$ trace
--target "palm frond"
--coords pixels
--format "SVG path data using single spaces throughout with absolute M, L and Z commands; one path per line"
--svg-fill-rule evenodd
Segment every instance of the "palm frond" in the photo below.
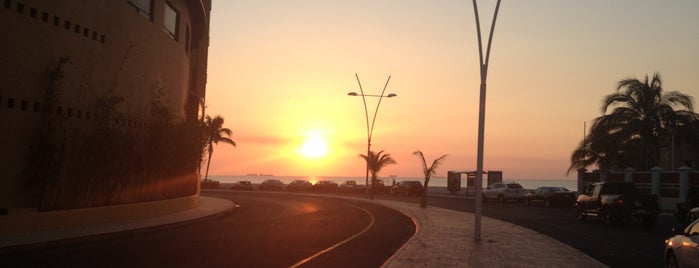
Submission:
M 616 91 L 603 98 L 601 108 L 602 116 L 595 118 L 590 128 L 590 132 L 571 154 L 571 164 L 568 171 L 596 164 L 599 168 L 609 168 L 629 166 L 634 166 L 638 168 L 646 168 L 657 164 L 659 160 L 659 148 L 667 145 L 670 135 L 680 138 L 686 142 L 690 143 L 697 138 L 689 133 L 691 128 L 685 126 L 691 125 L 699 119 L 699 115 L 693 112 L 693 99 L 688 95 L 676 91 L 664 92 L 661 78 L 659 73 L 655 73 L 651 78 L 647 74 L 643 80 L 632 78 L 623 79 L 618 82 Z
M 421 162 L 423 170 L 427 170 L 428 169 L 426 161 L 424 155 L 420 150 L 417 150 L 412 154 L 418 156 Z

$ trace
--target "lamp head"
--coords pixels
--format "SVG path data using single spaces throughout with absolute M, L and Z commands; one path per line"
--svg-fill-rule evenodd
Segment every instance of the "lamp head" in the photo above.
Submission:
M 389 94 L 385 97 L 392 98 L 390 97 L 395 97 L 398 95 L 394 93 L 391 93 Z
M 350 92 L 348 93 L 347 94 L 347 95 L 352 96 L 357 96 L 359 95 L 355 92 Z

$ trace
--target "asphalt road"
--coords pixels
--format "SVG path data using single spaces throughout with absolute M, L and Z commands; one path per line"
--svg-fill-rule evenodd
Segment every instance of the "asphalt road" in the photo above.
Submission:
M 33 249 L 26 249 L 0 254 L 0 267 L 289 267 L 297 263 L 304 267 L 379 267 L 415 233 L 415 227 L 410 219 L 402 214 L 379 205 L 336 198 L 276 193 L 222 191 L 205 193 L 206 195 L 234 200 L 240 206 L 228 215 L 187 224 L 114 234 L 75 240 Z
M 202 266 L 225 267 L 288 267 L 333 246 L 337 247 L 306 262 L 300 267 L 378 267 L 398 249 L 415 231 L 411 220 L 395 211 L 367 203 L 321 196 L 298 195 L 282 193 L 210 191 L 203 194 L 233 200 L 240 206 L 229 215 L 189 224 L 109 235 L 93 238 L 76 240 L 40 248 L 0 253 L 0 267 L 198 267 Z M 483 204 L 483 215 L 513 223 L 549 236 L 580 250 L 610 267 L 663 267 L 664 240 L 671 235 L 675 222 L 671 215 L 661 215 L 652 228 L 630 222 L 619 225 L 606 225 L 600 220 L 593 217 L 583 222 L 577 221 L 574 208 L 526 207 L 519 203 L 500 203 L 488 202 Z M 474 200 L 443 197 L 428 197 L 428 205 L 468 212 L 474 212 Z M 376 198 L 418 203 L 418 197 L 403 197 L 377 194 Z M 348 239 L 346 243 L 337 245 Z
M 483 215 L 512 223 L 539 232 L 571 246 L 581 251 L 611 267 L 663 267 L 663 260 L 664 240 L 669 237 L 675 224 L 674 216 L 661 214 L 653 226 L 647 227 L 642 224 L 629 222 L 618 225 L 605 225 L 601 220 L 594 217 L 589 217 L 583 222 L 577 221 L 575 208 L 550 208 L 538 206 L 527 207 L 520 203 L 514 202 L 503 203 L 487 202 L 482 205 Z M 468 212 L 474 212 L 475 201 L 471 199 L 459 199 L 444 197 L 429 197 L 427 205 Z M 379 195 L 375 197 L 416 203 L 420 200 L 416 197 L 400 197 L 384 195 Z M 481 228 L 487 229 L 488 225 Z

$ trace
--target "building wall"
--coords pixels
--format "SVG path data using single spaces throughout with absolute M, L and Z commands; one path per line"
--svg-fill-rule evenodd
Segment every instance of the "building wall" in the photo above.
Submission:
M 130 115 L 134 120 L 120 123 L 126 128 L 138 128 L 147 123 L 152 101 L 159 94 L 170 110 L 181 118 L 196 118 L 200 112 L 199 105 L 205 94 L 209 17 L 211 6 L 211 0 L 152 0 L 149 12 L 138 11 L 137 4 L 149 2 L 136 0 L 71 0 L 51 1 L 29 0 L 1 0 L 0 5 L 0 31 L 5 41 L 0 44 L 0 134 L 0 208 L 31 207 L 36 190 L 26 186 L 21 174 L 31 167 L 27 162 L 27 152 L 35 140 L 41 117 L 46 106 L 46 89 L 60 80 L 55 108 L 48 112 L 74 124 L 92 124 L 96 99 L 112 96 L 123 97 L 123 102 L 119 107 L 121 113 Z M 167 4 L 177 11 L 177 24 L 174 36 L 164 29 L 165 12 Z M 62 68 L 64 75 L 62 79 L 50 78 L 50 70 L 55 69 L 62 58 L 69 60 Z

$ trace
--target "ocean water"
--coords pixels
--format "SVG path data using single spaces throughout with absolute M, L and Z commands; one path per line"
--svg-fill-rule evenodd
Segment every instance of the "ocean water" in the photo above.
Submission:
M 365 184 L 365 177 L 322 176 L 313 177 L 303 176 L 284 176 L 262 175 L 252 176 L 246 175 L 234 176 L 218 176 L 209 176 L 209 179 L 216 180 L 222 183 L 232 183 L 238 181 L 250 181 L 254 184 L 258 184 L 267 179 L 277 179 L 287 184 L 294 180 L 300 179 L 307 180 L 314 183 L 320 180 L 329 180 L 334 181 L 339 184 L 348 180 L 353 180 L 360 184 Z M 577 181 L 575 178 L 565 179 L 550 180 L 542 179 L 503 179 L 503 181 L 510 182 L 510 181 L 519 183 L 526 189 L 535 189 L 544 186 L 553 186 L 564 187 L 572 191 L 577 191 Z M 429 186 L 434 187 L 447 187 L 447 179 L 444 177 L 432 177 L 429 182 Z M 416 180 L 423 182 L 425 178 L 419 177 L 395 177 L 396 182 L 411 180 Z M 380 177 L 385 181 L 387 185 L 392 183 L 392 179 L 388 177 Z M 466 177 L 461 179 L 462 189 L 465 190 L 466 186 Z M 486 181 L 484 180 L 483 186 L 485 187 Z

